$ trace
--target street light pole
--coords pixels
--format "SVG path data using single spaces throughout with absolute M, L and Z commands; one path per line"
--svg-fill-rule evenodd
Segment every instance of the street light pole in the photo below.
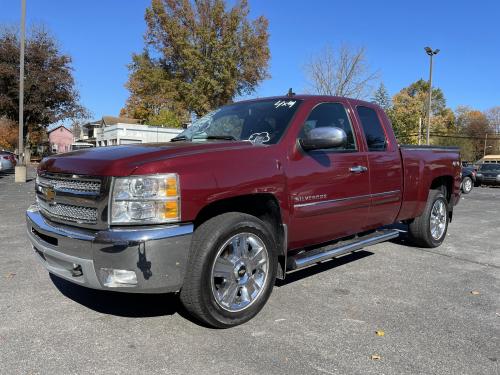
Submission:
M 24 77 L 25 43 L 25 29 L 26 7 L 26 0 L 21 0 L 21 24 L 20 47 L 19 92 L 19 124 L 18 145 L 19 165 L 16 165 L 15 172 L 15 182 L 26 182 L 26 166 L 23 153 L 24 151 L 24 90 Z
M 431 113 L 432 97 L 432 78 L 433 60 L 433 56 L 438 54 L 440 50 L 439 49 L 433 50 L 429 47 L 424 48 L 426 52 L 430 57 L 430 63 L 429 84 L 428 106 L 427 123 L 427 135 L 426 140 L 428 146 L 430 143 L 430 129 L 431 117 L 432 111 Z

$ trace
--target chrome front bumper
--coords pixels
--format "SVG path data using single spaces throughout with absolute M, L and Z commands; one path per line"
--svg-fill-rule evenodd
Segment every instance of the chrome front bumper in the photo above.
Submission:
M 37 206 L 33 205 L 26 211 L 27 231 L 37 257 L 50 273 L 80 285 L 96 289 L 141 293 L 162 293 L 178 291 L 182 285 L 186 267 L 193 229 L 193 224 L 170 225 L 99 230 L 81 229 L 51 222 L 41 215 Z M 104 285 L 105 277 L 103 269 L 113 269 L 135 271 L 138 284 L 125 287 L 108 287 Z

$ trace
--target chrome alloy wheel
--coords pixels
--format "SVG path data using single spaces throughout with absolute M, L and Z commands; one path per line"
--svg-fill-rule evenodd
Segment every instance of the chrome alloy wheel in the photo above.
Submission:
M 245 309 L 258 299 L 264 289 L 268 274 L 269 268 L 269 260 L 268 251 L 263 241 L 256 235 L 252 233 L 239 233 L 230 238 L 219 248 L 213 264 L 211 272 L 211 284 L 212 292 L 218 305 L 225 310 L 232 312 L 237 312 Z
M 442 199 L 440 199 L 435 201 L 432 207 L 430 217 L 430 229 L 432 237 L 436 240 L 441 239 L 445 231 L 446 227 L 447 217 L 446 206 Z
M 466 178 L 468 179 L 465 179 L 464 184 L 464 189 L 466 192 L 470 192 L 472 189 L 472 180 L 470 178 Z

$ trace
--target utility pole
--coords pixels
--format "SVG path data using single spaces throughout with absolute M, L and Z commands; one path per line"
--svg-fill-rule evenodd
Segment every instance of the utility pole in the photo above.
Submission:
M 421 135 L 422 129 L 422 117 L 419 117 L 419 121 L 418 134 L 418 145 L 421 145 L 421 139 L 422 133 Z
M 485 136 L 484 144 L 483 155 L 483 159 L 486 155 L 487 141 L 487 139 L 488 133 L 486 133 Z
M 439 49 L 433 50 L 429 47 L 425 47 L 424 49 L 426 52 L 430 57 L 430 63 L 429 84 L 428 109 L 427 124 L 427 135 L 426 140 L 428 146 L 430 143 L 430 127 L 431 119 L 432 91 L 432 76 L 433 60 L 433 56 L 438 54 L 440 50 Z
M 25 29 L 26 7 L 26 0 L 21 0 L 21 24 L 20 47 L 19 94 L 19 125 L 18 148 L 19 165 L 15 169 L 15 182 L 26 182 L 26 162 L 24 159 L 24 92 L 24 77 L 25 43 Z

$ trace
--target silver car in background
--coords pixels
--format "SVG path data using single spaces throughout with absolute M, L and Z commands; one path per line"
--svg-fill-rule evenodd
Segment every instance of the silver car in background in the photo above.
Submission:
M 15 164 L 16 164 L 16 160 L 12 153 L 8 152 L 0 151 L 0 171 L 5 171 L 14 168 Z

